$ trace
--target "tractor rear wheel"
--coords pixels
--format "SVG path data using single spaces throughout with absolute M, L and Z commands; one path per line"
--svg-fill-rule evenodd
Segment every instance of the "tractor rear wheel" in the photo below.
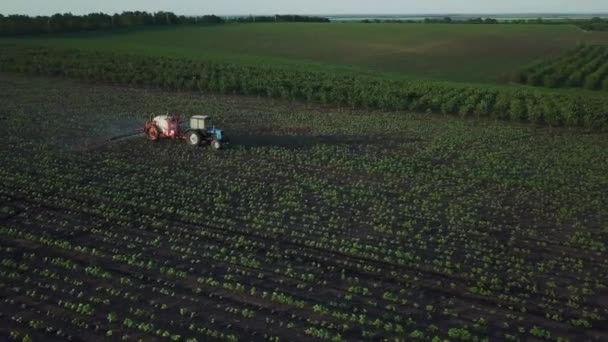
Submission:
M 211 147 L 216 150 L 222 149 L 221 148 L 221 143 L 217 140 L 214 139 L 211 143 Z
M 159 131 L 157 127 L 155 126 L 150 126 L 146 131 L 146 135 L 149 141 L 157 141 L 159 138 Z
M 193 146 L 197 146 L 200 144 L 201 140 L 201 135 L 196 131 L 189 131 L 186 135 L 186 139 L 189 145 Z

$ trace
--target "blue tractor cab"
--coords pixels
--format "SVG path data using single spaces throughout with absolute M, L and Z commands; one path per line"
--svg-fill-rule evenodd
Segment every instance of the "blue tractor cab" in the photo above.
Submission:
M 209 143 L 212 148 L 219 149 L 229 142 L 222 129 L 217 128 L 213 125 L 212 118 L 206 115 L 195 115 L 190 118 L 190 126 L 186 133 L 186 139 L 189 144 L 195 146 L 205 143 Z

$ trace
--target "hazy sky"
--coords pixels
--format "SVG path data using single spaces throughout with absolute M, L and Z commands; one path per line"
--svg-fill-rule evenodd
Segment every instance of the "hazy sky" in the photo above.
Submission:
M 420 14 L 443 13 L 488 13 L 563 12 L 573 13 L 608 12 L 608 0 L 446 0 L 301 0 L 297 1 L 293 0 L 0 0 L 0 14 L 22 14 L 39 15 L 68 12 L 79 14 L 94 12 L 114 13 L 129 10 L 144 10 L 149 11 L 168 10 L 180 14 L 216 14 L 220 15 L 235 14 L 369 14 Z

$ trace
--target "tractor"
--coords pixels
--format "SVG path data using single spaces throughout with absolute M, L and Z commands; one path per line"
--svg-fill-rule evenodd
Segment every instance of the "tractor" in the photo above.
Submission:
M 179 114 L 168 114 L 166 115 L 160 115 L 152 118 L 145 123 L 144 131 L 149 141 L 157 141 L 162 138 L 179 139 L 185 140 L 189 145 L 196 146 L 200 145 L 204 143 L 209 143 L 212 148 L 218 150 L 229 141 L 222 130 L 217 128 L 213 125 L 211 116 L 199 115 L 195 115 L 190 118 L 190 125 L 187 127 Z

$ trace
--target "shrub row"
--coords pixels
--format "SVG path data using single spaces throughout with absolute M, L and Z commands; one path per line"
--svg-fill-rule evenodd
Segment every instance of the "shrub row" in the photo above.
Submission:
M 542 61 L 523 70 L 518 76 L 518 82 L 535 86 L 542 86 L 555 88 L 562 87 L 582 87 L 592 90 L 608 90 L 608 47 L 604 46 L 591 46 L 581 45 L 575 49 L 566 53 L 558 58 Z
M 302 68 L 293 66 L 246 65 L 168 57 L 128 55 L 110 53 L 14 45 L 0 46 L 0 70 L 14 72 L 75 78 L 83 80 L 125 85 L 159 87 L 178 90 L 188 90 L 219 93 L 254 95 L 354 107 L 373 108 L 388 110 L 405 110 L 513 120 L 535 123 L 544 123 L 554 126 L 574 126 L 591 128 L 600 130 L 608 127 L 608 99 L 571 94 L 553 93 L 526 88 L 500 87 L 389 79 L 383 77 L 323 69 Z

